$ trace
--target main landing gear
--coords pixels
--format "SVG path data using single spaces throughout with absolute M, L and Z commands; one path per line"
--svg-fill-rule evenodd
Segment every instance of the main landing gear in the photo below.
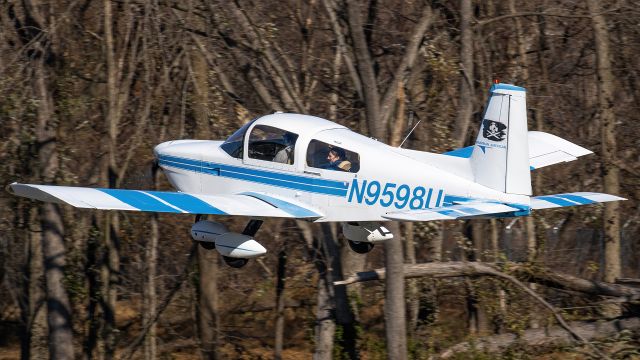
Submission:
M 262 220 L 257 220 L 251 219 L 241 234 L 254 237 L 257 232 L 261 226 L 263 222 Z M 223 259 L 228 266 L 235 268 L 242 268 L 248 263 L 249 259 L 247 258 L 236 258 L 222 255 Z
M 364 242 L 348 240 L 349 248 L 350 246 L 351 250 L 357 253 L 361 254 L 365 254 L 369 252 L 374 248 L 374 244 L 370 242 Z

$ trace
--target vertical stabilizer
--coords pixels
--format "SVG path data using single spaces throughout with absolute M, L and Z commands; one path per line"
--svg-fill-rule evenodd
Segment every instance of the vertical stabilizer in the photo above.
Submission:
M 485 111 L 478 136 L 470 159 L 475 181 L 480 184 L 499 191 L 513 194 L 532 195 L 529 162 L 526 99 L 526 92 L 524 88 L 506 84 L 495 84 L 491 87 L 490 96 Z

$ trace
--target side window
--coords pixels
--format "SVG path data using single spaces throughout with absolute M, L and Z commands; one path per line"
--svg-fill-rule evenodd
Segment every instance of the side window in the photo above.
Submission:
M 360 163 L 359 154 L 334 145 L 332 145 L 316 140 L 312 140 L 309 145 L 306 158 L 307 165 L 311 167 L 323 169 L 356 173 L 359 171 Z
M 251 132 L 249 137 L 248 154 L 249 158 L 282 163 L 287 164 L 293 164 L 294 160 L 294 156 L 295 144 L 299 135 L 284 130 L 269 126 L 263 125 L 256 125 Z

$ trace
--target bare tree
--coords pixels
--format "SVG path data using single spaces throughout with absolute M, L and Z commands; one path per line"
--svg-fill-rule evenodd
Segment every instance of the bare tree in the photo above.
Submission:
M 48 357 L 48 353 L 47 342 L 48 338 L 47 319 L 47 309 L 45 305 L 45 295 L 43 285 L 43 279 L 44 269 L 42 249 L 42 231 L 37 221 L 37 209 L 30 209 L 28 216 L 29 216 L 28 223 L 33 224 L 26 232 L 27 240 L 25 243 L 25 251 L 27 254 L 27 263 L 25 267 L 25 297 L 23 315 L 25 318 L 25 333 L 23 343 L 23 359 L 36 359 Z
M 617 158 L 616 123 L 614 88 L 615 88 L 610 49 L 610 42 L 606 19 L 598 2 L 594 0 L 587 0 L 586 2 L 590 13 L 595 41 L 598 97 L 598 119 L 602 128 L 602 174 L 604 182 L 604 192 L 618 195 L 620 188 L 619 169 L 616 164 Z M 610 282 L 621 276 L 620 251 L 620 207 L 619 202 L 605 203 L 604 221 L 605 241 L 605 259 L 604 280 Z
M 388 118 L 395 110 L 396 101 L 404 99 L 404 91 L 397 92 L 399 87 L 404 87 L 408 81 L 407 76 L 413 66 L 425 34 L 432 22 L 434 17 L 428 4 L 424 6 L 421 16 L 409 38 L 407 47 L 396 70 L 393 75 L 388 87 L 382 96 L 374 70 L 374 66 L 361 17 L 362 11 L 357 1 L 348 2 L 348 21 L 351 38 L 353 42 L 353 50 L 358 76 L 362 85 L 365 111 L 369 132 L 374 137 L 382 140 L 399 142 L 399 135 L 402 131 L 396 132 L 396 137 L 388 132 Z M 401 233 L 397 224 L 393 223 L 389 226 L 395 237 L 385 243 L 385 263 L 389 273 L 385 288 L 385 326 L 387 345 L 387 357 L 394 359 L 404 359 L 407 355 L 405 302 L 404 297 L 404 282 L 402 273 L 404 260 Z M 405 127 L 404 113 L 397 116 L 404 121 L 395 125 L 400 128 Z M 391 143 L 393 147 L 400 143 Z
M 67 292 L 64 286 L 65 249 L 62 219 L 58 205 L 50 203 L 43 203 L 40 208 L 40 221 L 42 229 L 42 254 L 44 258 L 45 284 L 46 290 L 49 336 L 49 352 L 51 358 L 60 359 L 70 359 L 74 358 L 71 312 L 71 308 Z M 56 120 L 54 114 L 53 101 L 48 83 L 44 62 L 44 57 L 48 55 L 43 47 L 41 56 L 35 63 L 35 81 L 36 93 L 40 102 L 38 114 L 38 125 L 36 129 L 36 135 L 39 144 L 38 157 L 42 181 L 49 184 L 54 181 L 58 168 L 59 161 L 56 149 Z
M 460 0 L 460 65 L 461 77 L 460 79 L 458 112 L 454 134 L 456 143 L 456 147 L 463 147 L 466 141 L 469 127 L 473 113 L 474 95 L 474 66 L 473 59 L 474 55 L 473 42 L 473 27 L 471 26 L 472 18 L 472 0 Z
M 219 299 L 217 281 L 218 254 L 202 247 L 198 246 L 197 253 L 197 257 L 199 273 L 198 292 L 198 304 L 197 308 L 199 337 L 200 341 L 200 350 L 203 358 L 213 360 L 218 358 L 217 349 L 219 342 L 219 325 L 220 321 L 219 317 L 218 308 Z
M 278 360 L 282 359 L 282 352 L 284 344 L 284 326 L 285 328 L 284 316 L 285 298 L 284 293 L 286 284 L 287 254 L 286 242 L 282 249 L 278 255 L 277 280 L 276 287 L 276 314 L 275 335 L 274 358 Z
M 54 183 L 60 165 L 57 149 L 57 132 L 58 120 L 55 115 L 55 107 L 49 64 L 55 63 L 55 36 L 51 22 L 55 22 L 55 17 L 42 12 L 41 4 L 27 0 L 24 9 L 26 16 L 37 30 L 32 40 L 33 52 L 31 62 L 33 67 L 32 86 L 34 96 L 37 100 L 37 123 L 35 129 L 35 136 L 37 143 L 38 172 L 42 183 Z M 40 204 L 38 215 L 41 229 L 41 241 L 44 270 L 48 331 L 49 357 L 59 359 L 70 359 L 74 358 L 71 307 L 64 282 L 65 248 L 62 219 L 59 206 L 51 203 Z M 49 34 L 42 30 L 49 28 Z

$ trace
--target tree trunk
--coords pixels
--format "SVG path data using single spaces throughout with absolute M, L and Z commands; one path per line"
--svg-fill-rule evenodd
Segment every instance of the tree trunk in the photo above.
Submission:
M 334 289 L 331 282 L 333 281 L 331 271 L 329 271 L 329 260 L 326 255 L 327 251 L 324 249 L 326 242 L 320 242 L 317 237 L 313 236 L 312 226 L 305 224 L 309 228 L 305 232 L 305 237 L 319 274 L 317 289 L 317 301 L 315 333 L 315 351 L 313 357 L 314 360 L 329 360 L 333 358 L 334 336 L 336 328 L 335 316 Z
M 71 308 L 69 300 L 64 284 L 65 249 L 62 231 L 62 222 L 58 207 L 51 203 L 47 203 L 42 206 L 41 213 L 41 219 L 43 230 L 43 253 L 45 265 L 45 278 L 47 297 L 48 325 L 49 329 L 49 351 L 51 359 L 74 359 L 71 313 Z
M 357 340 L 357 333 L 355 325 L 355 318 L 352 311 L 345 287 L 335 287 L 333 283 L 334 279 L 343 279 L 343 274 L 340 256 L 340 249 L 336 232 L 336 224 L 322 223 L 320 227 L 322 231 L 321 235 L 324 239 L 323 248 L 323 257 L 328 268 L 326 273 L 327 277 L 327 285 L 331 288 L 330 293 L 333 297 L 332 301 L 335 308 L 335 317 L 336 325 L 341 326 L 343 335 L 339 345 L 350 359 L 358 359 L 358 354 L 356 346 Z
M 408 330 L 409 335 L 413 336 L 417 327 L 420 303 L 420 297 L 417 280 L 408 280 L 407 283 L 408 311 L 408 317 L 409 321 Z M 414 227 L 412 222 L 408 222 L 404 224 L 404 231 L 405 235 L 404 239 L 405 251 L 405 263 L 410 264 L 416 264 L 416 260 L 414 234 Z
M 602 155 L 603 163 L 602 167 L 604 183 L 604 193 L 619 194 L 620 190 L 619 181 L 619 168 L 615 165 L 617 157 L 616 126 L 614 91 L 614 78 L 611 59 L 609 34 L 606 21 L 599 2 L 595 0 L 586 0 L 591 15 L 594 34 L 597 65 L 597 78 L 599 106 L 598 113 L 602 129 Z M 619 202 L 604 203 L 605 259 L 604 280 L 608 282 L 614 282 L 616 278 L 621 276 L 620 253 L 620 227 Z
M 326 277 L 321 272 L 318 283 L 316 319 L 316 323 L 314 331 L 315 335 L 315 351 L 313 357 L 314 360 L 329 360 L 333 359 L 333 352 L 335 328 L 335 322 L 332 315 L 333 307 L 331 303 L 330 285 Z
M 389 230 L 394 234 L 394 238 L 384 243 L 385 265 L 389 276 L 385 282 L 385 302 L 384 306 L 385 326 L 385 332 L 387 347 L 387 359 L 407 359 L 407 336 L 405 290 L 403 268 L 404 270 L 403 238 L 399 222 L 391 222 L 388 226 Z M 397 103 L 395 127 L 389 137 L 389 144 L 394 147 L 399 145 L 402 140 L 401 135 L 406 124 L 404 109 L 405 102 L 404 81 L 399 81 L 396 89 Z
M 343 334 L 341 345 L 345 352 L 339 356 L 347 356 L 352 359 L 357 359 L 355 319 L 351 310 L 345 287 L 335 287 L 333 283 L 334 279 L 342 279 L 342 272 L 340 254 L 334 227 L 327 223 L 320 224 L 319 228 L 303 221 L 295 221 L 301 230 L 307 246 L 310 258 L 313 260 L 318 272 L 316 320 L 314 331 L 315 339 L 315 346 L 314 359 L 333 359 L 334 337 L 337 325 L 342 326 Z
M 620 190 L 619 169 L 616 164 L 617 158 L 616 123 L 614 96 L 614 80 L 609 47 L 610 43 L 606 20 L 598 1 L 594 0 L 587 0 L 587 5 L 592 17 L 592 24 L 594 33 L 597 69 L 598 109 L 597 118 L 600 122 L 601 127 L 602 165 L 602 175 L 604 182 L 603 189 L 605 193 L 614 194 L 619 194 Z M 613 282 L 621 275 L 620 242 L 620 207 L 619 202 L 604 203 L 604 281 Z M 618 316 L 620 312 L 620 307 L 613 305 L 603 307 L 603 312 L 610 316 Z
M 430 257 L 429 261 L 438 262 L 443 261 L 442 253 L 443 247 L 443 242 L 445 238 L 446 232 L 446 222 L 442 221 L 437 221 L 436 225 L 438 229 L 438 233 L 433 236 L 429 238 Z
M 282 355 L 284 336 L 284 318 L 285 300 L 284 293 L 286 281 L 286 265 L 287 259 L 286 244 L 278 255 L 278 265 L 276 291 L 276 311 L 275 334 L 274 358 L 278 360 L 282 359 Z
M 471 334 L 478 335 L 482 335 L 489 332 L 489 324 L 487 312 L 477 295 L 477 291 L 472 283 L 468 282 L 465 284 L 467 291 L 467 306 L 469 318 L 468 328 Z M 486 247 L 485 246 L 486 232 L 484 220 L 469 220 L 468 225 L 470 227 L 471 247 L 467 254 L 468 261 L 483 261 L 482 256 Z
M 473 29 L 470 23 L 473 19 L 472 4 L 472 0 L 460 0 L 460 59 L 461 75 L 459 91 L 459 108 L 455 128 L 454 139 L 456 142 L 455 146 L 460 147 L 464 146 L 467 139 L 468 130 L 473 112 L 473 93 L 474 71 L 473 56 L 474 52 L 473 47 Z
M 106 250 L 104 254 L 105 258 L 102 263 L 101 272 L 101 292 L 104 323 L 101 336 L 102 343 L 99 349 L 103 352 L 106 359 L 113 359 L 115 352 L 115 334 L 116 328 L 115 317 L 117 297 L 117 288 L 120 272 L 118 230 L 118 212 L 109 212 L 104 214 L 104 245 Z M 106 149 L 103 162 L 103 171 L 101 178 L 104 187 L 111 188 L 115 186 L 117 170 L 116 157 L 116 145 L 118 130 L 118 113 L 117 109 L 118 93 L 118 63 L 116 65 L 111 0 L 104 0 L 103 5 L 105 53 L 107 88 L 107 104 L 105 118 L 105 127 L 107 131 L 107 137 L 105 143 Z
M 43 265 L 42 242 L 42 233 L 39 225 L 37 225 L 37 209 L 33 208 L 30 212 L 28 224 L 33 224 L 34 229 L 28 232 L 26 246 L 27 262 L 25 278 L 27 282 L 25 285 L 26 309 L 24 309 L 25 333 L 23 348 L 22 359 L 41 359 L 49 357 L 47 343 L 48 338 L 47 315 L 43 285 L 44 263 Z
M 385 249 L 385 267 L 387 276 L 385 282 L 385 300 L 384 307 L 385 329 L 388 359 L 401 360 L 407 358 L 406 323 L 404 288 L 404 263 L 402 239 L 402 235 L 397 222 L 393 222 L 388 225 L 389 230 L 393 232 L 395 238 L 385 241 L 384 245 Z
M 149 215 L 150 221 L 150 231 L 145 252 L 145 262 L 147 267 L 146 276 L 146 281 L 144 295 L 143 324 L 149 323 L 157 310 L 157 300 L 156 285 L 157 267 L 159 232 L 158 213 Z M 156 324 L 154 321 L 145 337 L 144 346 L 144 358 L 147 360 L 157 359 L 157 353 Z M 153 189 L 157 190 L 158 170 L 155 166 L 152 170 Z
M 206 59 L 202 53 L 196 49 L 190 50 L 191 76 L 194 87 L 194 103 L 193 105 L 195 121 L 195 138 L 200 139 L 211 139 L 211 131 L 209 121 L 209 96 L 208 67 Z
M 313 357 L 314 360 L 332 359 L 332 353 L 335 328 L 335 320 L 333 315 L 332 292 L 333 287 L 331 287 L 329 282 L 331 278 L 327 271 L 327 264 L 323 254 L 322 243 L 314 235 L 313 226 L 306 221 L 296 220 L 296 224 L 300 230 L 307 246 L 309 257 L 314 264 L 318 272 L 318 279 L 316 297 L 316 316 L 314 330 L 314 341 L 315 347 Z
M 367 120 L 369 135 L 381 140 L 386 138 L 386 127 L 379 120 L 380 95 L 374 71 L 373 62 L 370 55 L 368 45 L 365 36 L 361 17 L 363 13 L 357 1 L 352 1 L 347 3 L 348 11 L 348 19 L 350 31 L 352 39 L 356 62 L 356 66 L 362 86 L 365 103 L 365 115 Z
M 218 304 L 219 300 L 217 282 L 218 253 L 215 251 L 207 250 L 200 246 L 197 246 L 197 257 L 199 272 L 197 316 L 198 314 L 198 329 L 199 333 L 201 354 L 204 359 L 213 360 L 217 359 L 217 348 L 219 345 L 219 325 Z
M 66 250 L 64 242 L 62 220 L 59 208 L 55 203 L 45 203 L 40 206 L 39 214 L 42 231 L 42 253 L 44 260 L 44 268 L 47 305 L 49 336 L 49 356 L 54 359 L 70 359 L 74 358 L 72 327 L 70 302 L 64 284 L 64 271 Z M 59 163 L 56 146 L 56 135 L 57 126 L 54 116 L 53 101 L 47 82 L 44 59 L 38 59 L 35 66 L 35 90 L 39 100 L 38 123 L 36 130 L 36 136 L 38 143 L 38 155 L 40 175 L 44 183 L 50 183 L 54 181 L 58 171 Z
M 85 360 L 89 360 L 93 358 L 94 352 L 99 345 L 100 339 L 100 328 L 101 324 L 99 316 L 100 298 L 100 269 L 99 259 L 100 243 L 103 237 L 100 235 L 99 218 L 95 213 L 92 217 L 92 224 L 87 241 L 86 254 L 85 273 L 87 274 L 88 290 L 88 302 L 87 311 L 88 327 L 86 337 L 83 346 L 83 356 Z

